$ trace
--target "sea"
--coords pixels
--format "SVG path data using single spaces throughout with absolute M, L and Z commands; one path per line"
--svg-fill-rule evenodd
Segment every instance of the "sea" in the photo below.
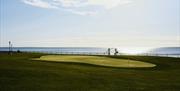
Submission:
M 144 53 L 147 53 L 148 55 L 155 56 L 161 56 L 174 57 L 179 57 L 180 59 L 180 47 L 163 47 L 159 48 L 155 48 L 150 50 Z
M 18 50 L 22 52 L 34 52 L 45 53 L 60 54 L 102 54 L 106 53 L 107 49 L 107 48 L 90 47 L 14 47 L 13 46 L 12 51 L 18 51 Z M 0 47 L 0 51 L 9 51 L 9 47 Z
M 19 51 L 24 52 L 31 52 L 42 53 L 59 54 L 78 54 L 95 55 L 108 55 L 108 48 L 94 47 L 14 47 L 13 46 L 12 51 L 16 51 L 15 52 L 19 50 Z M 180 57 L 180 47 L 161 47 L 159 48 L 155 48 L 144 51 L 138 53 L 134 53 L 134 54 L 123 51 L 123 49 L 119 48 L 118 49 L 118 53 L 119 51 L 118 55 L 141 55 L 152 56 L 156 56 L 173 57 Z M 9 47 L 0 47 L 0 51 L 2 52 L 3 51 L 9 51 Z M 114 55 L 114 49 L 116 48 L 111 48 L 111 55 Z M 133 50 L 132 48 L 131 50 Z

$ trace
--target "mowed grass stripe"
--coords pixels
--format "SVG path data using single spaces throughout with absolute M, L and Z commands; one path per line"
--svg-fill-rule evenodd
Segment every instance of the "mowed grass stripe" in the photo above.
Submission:
M 68 62 L 83 63 L 91 64 L 96 65 L 102 66 L 115 67 L 133 68 L 146 67 L 155 67 L 156 65 L 151 63 L 139 61 L 132 60 L 126 59 L 119 59 L 106 57 L 96 56 L 81 56 L 65 55 L 45 55 L 47 56 L 42 56 L 39 58 L 34 60 L 54 61 L 57 62 Z
M 135 60 L 152 63 L 158 66 L 151 68 L 142 68 L 138 69 L 134 68 L 127 69 L 121 68 L 106 67 L 94 66 L 83 64 L 76 63 L 48 62 L 39 61 L 30 59 L 34 58 L 38 58 L 47 54 L 27 53 L 16 53 L 9 55 L 6 53 L 0 53 L 0 91 L 179 91 L 180 87 L 180 63 L 179 58 L 160 57 L 144 56 L 110 56 L 119 59 L 128 59 Z

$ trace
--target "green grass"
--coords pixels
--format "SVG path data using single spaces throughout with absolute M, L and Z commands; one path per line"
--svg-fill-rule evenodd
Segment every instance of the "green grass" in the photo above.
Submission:
M 47 56 L 43 56 L 39 58 L 34 59 L 37 60 L 51 61 L 60 62 L 68 62 L 83 63 L 97 65 L 101 66 L 114 67 L 118 67 L 131 68 L 146 67 L 154 67 L 157 65 L 145 62 L 138 61 L 126 59 L 120 59 L 107 57 L 99 56 L 88 56 L 72 55 L 45 55 Z
M 87 64 L 77 63 L 71 63 L 49 62 L 45 61 L 29 60 L 33 58 L 37 58 L 45 54 L 38 54 L 24 53 L 9 55 L 4 53 L 0 53 L 0 91 L 180 91 L 180 59 L 176 58 L 155 57 L 137 56 L 111 56 L 111 58 L 122 59 L 128 59 L 146 62 L 156 64 L 156 67 L 150 68 L 121 68 L 105 67 Z

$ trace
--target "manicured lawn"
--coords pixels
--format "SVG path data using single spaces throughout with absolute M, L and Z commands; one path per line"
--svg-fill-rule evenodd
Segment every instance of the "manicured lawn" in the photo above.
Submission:
M 33 58 L 38 58 L 45 54 L 25 53 L 21 53 L 17 54 L 9 55 L 5 53 L 0 53 L 0 91 L 180 91 L 180 59 L 176 58 L 155 57 L 137 56 L 112 56 L 109 58 L 122 59 L 135 60 L 145 62 L 156 64 L 156 67 L 146 68 L 117 68 L 100 66 L 88 64 L 80 63 L 75 63 L 71 62 L 67 63 L 55 62 L 44 61 L 30 60 Z
M 83 63 L 97 65 L 101 66 L 114 67 L 119 67 L 130 68 L 145 67 L 154 67 L 157 65 L 145 62 L 138 61 L 126 59 L 120 59 L 107 57 L 99 56 L 86 56 L 70 55 L 47 55 L 36 59 L 37 60 L 51 61 L 60 62 L 68 62 Z

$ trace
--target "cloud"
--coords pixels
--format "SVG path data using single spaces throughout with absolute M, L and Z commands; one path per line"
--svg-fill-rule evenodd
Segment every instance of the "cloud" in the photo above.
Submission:
M 111 9 L 117 6 L 127 4 L 132 2 L 129 0 L 88 0 L 88 3 L 91 5 L 96 5 L 101 6 L 107 9 Z
M 129 0 L 21 0 L 26 4 L 31 5 L 37 7 L 43 8 L 56 9 L 63 9 L 63 10 L 71 12 L 75 14 L 84 15 L 93 15 L 97 13 L 98 12 L 106 10 L 109 10 L 121 5 L 125 5 L 130 3 L 133 1 Z
M 50 4 L 49 2 L 46 2 L 42 0 L 23 0 L 24 3 L 27 4 L 38 7 L 45 8 L 59 8 L 55 6 Z

